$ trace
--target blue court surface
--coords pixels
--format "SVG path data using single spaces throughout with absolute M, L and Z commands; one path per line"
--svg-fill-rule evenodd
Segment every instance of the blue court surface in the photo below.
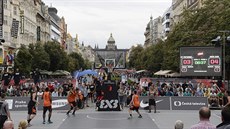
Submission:
M 137 112 L 133 112 L 133 119 L 127 119 L 129 115 L 128 114 L 128 110 L 127 108 L 122 111 L 113 111 L 109 112 L 101 111 L 95 111 L 93 106 L 88 108 L 79 110 L 77 111 L 75 116 L 71 115 L 67 116 L 65 111 L 53 111 L 52 120 L 54 124 L 42 124 L 42 111 L 38 111 L 37 115 L 31 122 L 32 126 L 28 129 L 170 129 L 174 128 L 175 120 L 182 120 L 184 123 L 184 129 L 190 129 L 191 125 L 198 123 L 199 119 L 198 111 L 187 110 L 177 111 L 162 110 L 155 113 L 147 113 L 147 111 L 141 110 L 140 111 L 143 117 L 144 118 L 138 118 Z M 27 111 L 12 111 L 11 114 L 13 120 L 15 124 L 15 129 L 21 119 L 26 119 L 27 115 Z M 212 110 L 211 113 L 212 113 L 210 121 L 217 126 L 220 122 L 221 124 L 220 110 Z

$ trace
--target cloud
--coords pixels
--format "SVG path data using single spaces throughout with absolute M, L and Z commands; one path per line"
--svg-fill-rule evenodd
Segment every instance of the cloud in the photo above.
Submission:
M 68 32 L 70 32 L 72 36 L 79 35 L 80 42 L 84 41 L 85 45 L 90 45 L 93 47 L 97 44 L 102 48 L 104 48 L 111 33 L 112 33 L 115 40 L 118 48 L 130 48 L 134 44 L 139 43 L 143 44 L 145 39 L 144 34 L 146 26 L 150 19 L 151 14 L 155 18 L 162 15 L 171 4 L 171 0 L 142 0 L 144 1 L 136 0 L 82 0 L 44 0 L 45 4 L 54 3 L 52 6 L 58 8 L 58 16 L 64 16 L 66 21 L 68 25 Z

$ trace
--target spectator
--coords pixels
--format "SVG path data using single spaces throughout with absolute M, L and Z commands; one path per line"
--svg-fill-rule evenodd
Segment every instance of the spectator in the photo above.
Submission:
M 2 80 L 4 81 L 3 84 L 3 89 L 5 93 L 10 83 L 10 81 L 12 77 L 11 73 L 9 71 L 8 73 L 6 69 L 5 68 L 4 73 L 2 76 Z
M 18 129 L 27 129 L 28 125 L 28 124 L 27 120 L 22 120 L 19 122 Z
M 224 107 L 223 108 L 221 112 L 221 114 L 222 124 L 221 122 L 218 126 L 217 124 L 217 129 L 225 129 L 226 126 L 230 126 L 230 103 L 229 103 Z
M 7 119 L 11 120 L 10 114 L 8 106 L 8 104 L 5 100 L 6 94 L 4 93 L 1 94 L 0 107 L 0 115 L 1 113 L 0 118 L 0 129 L 2 128 L 4 123 Z
M 3 129 L 14 129 L 14 126 L 13 121 L 9 120 L 5 121 L 5 122 L 3 126 Z
M 215 125 L 211 124 L 209 120 L 210 116 L 211 116 L 211 112 L 209 108 L 207 107 L 202 107 L 201 109 L 200 107 L 199 114 L 199 119 L 200 119 L 199 123 L 192 126 L 191 129 L 216 129 Z
M 184 125 L 182 121 L 181 120 L 177 120 L 175 123 L 175 129 L 183 129 Z
M 19 87 L 19 84 L 22 77 L 21 78 L 21 73 L 20 73 L 18 68 L 17 68 L 13 75 L 14 83 L 15 86 L 18 87 Z
M 37 67 L 32 73 L 32 77 L 34 81 L 34 83 L 37 87 L 38 84 L 40 84 L 40 74 L 41 76 L 39 69 Z

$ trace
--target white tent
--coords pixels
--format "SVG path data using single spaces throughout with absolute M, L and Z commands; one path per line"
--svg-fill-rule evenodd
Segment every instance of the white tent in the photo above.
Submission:
M 161 70 L 155 73 L 154 74 L 154 75 L 158 75 L 162 76 L 166 75 L 172 71 L 173 70 Z

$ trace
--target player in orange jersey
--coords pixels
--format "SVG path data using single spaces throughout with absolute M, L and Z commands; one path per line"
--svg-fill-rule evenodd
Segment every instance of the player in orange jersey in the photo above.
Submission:
M 132 97 L 132 99 L 129 105 L 130 108 L 129 111 L 130 116 L 127 118 L 130 119 L 132 118 L 132 110 L 134 110 L 139 114 L 138 118 L 142 118 L 142 116 L 139 111 L 140 104 L 139 97 L 137 94 L 137 91 L 134 91 L 134 93 Z
M 69 104 L 70 104 L 70 111 L 69 109 L 67 113 L 66 113 L 68 116 L 71 111 L 72 109 L 73 111 L 72 115 L 75 115 L 75 112 L 77 108 L 76 98 L 77 100 L 77 94 L 76 89 L 75 91 L 73 87 L 71 87 L 70 91 L 69 91 L 67 99 Z
M 48 123 L 54 123 L 50 120 L 52 113 L 52 99 L 51 94 L 48 87 L 47 87 L 44 92 L 42 96 L 43 102 L 43 124 L 45 124 L 45 120 L 47 109 L 49 111 L 48 118 Z

